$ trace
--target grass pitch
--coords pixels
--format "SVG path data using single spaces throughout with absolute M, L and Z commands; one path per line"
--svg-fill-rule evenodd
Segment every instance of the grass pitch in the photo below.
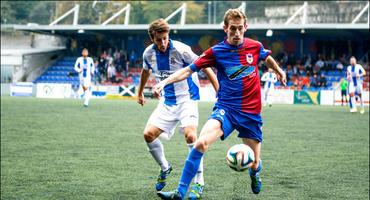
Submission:
M 142 134 L 143 129 L 149 116 L 156 105 L 157 101 L 149 101 L 143 108 L 134 101 L 126 100 L 92 100 L 90 108 L 83 108 L 81 100 L 65 100 L 8 97 L 1 96 L 1 199 L 152 199 L 158 199 L 154 187 L 159 169 L 146 149 Z M 234 144 L 242 142 L 234 134 L 225 141 L 217 141 L 205 155 L 205 183 L 204 199 L 226 200 L 267 199 L 369 199 L 369 109 L 364 115 L 349 113 L 347 107 L 308 106 L 302 105 L 274 105 L 270 108 L 264 108 L 262 114 L 264 119 L 262 157 L 264 165 L 262 174 L 263 188 L 259 195 L 251 194 L 249 174 L 234 172 L 226 165 L 225 156 L 227 149 Z M 188 150 L 181 134 L 176 134 L 171 141 L 163 141 L 167 159 L 175 166 L 165 190 L 171 190 L 176 188 Z M 211 112 L 213 103 L 199 103 L 200 125 L 205 122 Z

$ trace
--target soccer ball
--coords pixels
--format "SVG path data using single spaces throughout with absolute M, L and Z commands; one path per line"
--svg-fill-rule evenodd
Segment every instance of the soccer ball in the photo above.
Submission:
M 232 146 L 227 152 L 226 159 L 228 166 L 232 169 L 239 172 L 245 171 L 248 167 L 249 164 L 254 161 L 255 158 L 253 150 L 247 145 L 243 144 L 239 144 Z

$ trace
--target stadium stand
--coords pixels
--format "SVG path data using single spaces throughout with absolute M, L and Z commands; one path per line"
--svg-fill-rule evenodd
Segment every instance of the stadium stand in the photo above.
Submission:
M 75 74 L 74 67 L 75 62 L 76 58 L 72 57 L 64 57 L 64 58 L 60 60 L 52 66 L 48 68 L 45 72 L 34 81 L 34 83 L 69 83 L 73 85 L 77 85 L 79 84 L 79 80 L 77 74 Z

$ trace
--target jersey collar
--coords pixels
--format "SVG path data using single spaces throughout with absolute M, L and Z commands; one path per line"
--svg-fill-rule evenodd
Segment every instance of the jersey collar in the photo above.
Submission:
M 239 45 L 236 46 L 231 44 L 227 41 L 227 37 L 224 38 L 224 43 L 229 46 L 235 48 L 239 48 L 243 46 L 244 44 L 245 38 L 243 38 L 243 42 Z

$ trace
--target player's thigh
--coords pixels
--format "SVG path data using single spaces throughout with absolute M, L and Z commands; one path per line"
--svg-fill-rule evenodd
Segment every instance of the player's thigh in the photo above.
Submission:
M 199 137 L 194 147 L 203 152 L 205 152 L 211 144 L 212 144 L 223 135 L 223 132 L 221 128 L 221 122 L 215 119 L 209 119 L 205 124 L 202 129 Z
M 354 96 L 354 94 L 356 90 L 356 87 L 352 84 L 354 83 L 350 83 L 348 87 L 348 91 L 350 95 L 350 96 Z
M 363 89 L 362 85 L 358 85 L 357 87 L 356 85 L 356 89 L 355 92 L 357 93 L 359 97 L 361 97 L 363 90 Z
M 158 105 L 151 115 L 148 120 L 147 125 L 152 125 L 160 129 L 167 134 L 168 134 L 169 137 L 173 135 L 174 131 L 175 128 L 178 122 L 178 121 L 175 114 L 168 109 L 167 109 L 165 105 L 161 103 L 158 104 Z
M 254 152 L 255 156 L 255 160 L 258 161 L 260 159 L 261 153 L 261 149 L 262 143 L 254 139 L 246 138 L 242 138 L 243 143 L 249 146 Z
M 189 100 L 178 105 L 178 108 L 176 112 L 178 120 L 180 121 L 180 126 L 181 128 L 188 127 L 196 127 L 198 126 L 199 116 L 198 107 L 198 103 L 197 101 Z
M 176 112 L 178 116 L 177 115 L 179 122 L 180 120 L 180 132 L 184 134 L 187 143 L 194 143 L 197 137 L 197 128 L 199 119 L 198 108 L 198 103 L 195 101 L 190 100 L 178 105 L 178 108 Z
M 82 84 L 85 90 L 87 90 L 91 85 L 91 80 L 87 78 L 84 78 L 83 83 L 84 84 Z

